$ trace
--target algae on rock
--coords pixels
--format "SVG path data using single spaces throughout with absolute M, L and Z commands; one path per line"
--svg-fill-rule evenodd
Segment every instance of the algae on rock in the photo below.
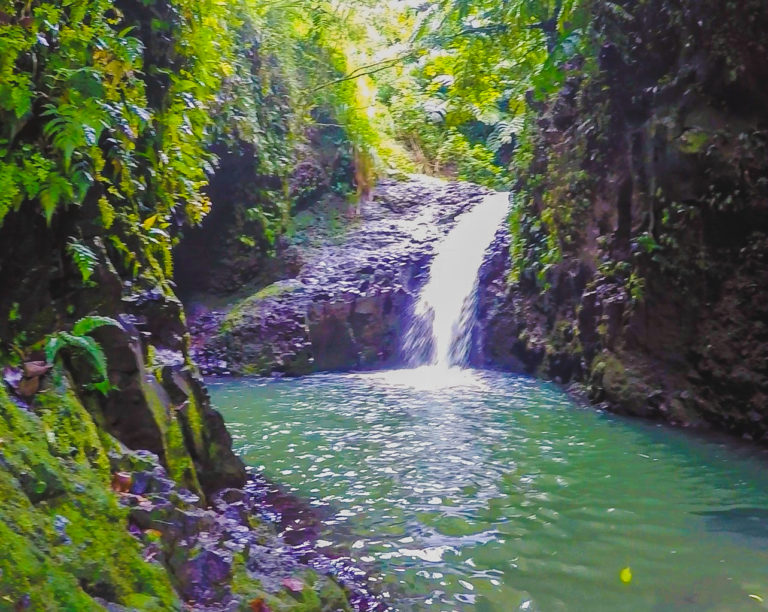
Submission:
M 111 475 L 107 453 L 94 421 L 70 388 L 50 389 L 40 393 L 30 409 L 18 406 L 0 385 L 0 492 L 3 502 L 0 506 L 0 537 L 4 545 L 0 558 L 0 608 L 47 610 L 65 609 L 82 610 L 98 609 L 108 600 L 140 611 L 181 609 L 179 600 L 164 567 L 143 559 L 141 546 L 127 531 L 128 510 L 121 507 L 110 487 Z

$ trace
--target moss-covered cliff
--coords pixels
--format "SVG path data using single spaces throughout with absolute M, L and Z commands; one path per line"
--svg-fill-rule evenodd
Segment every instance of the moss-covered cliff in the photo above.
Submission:
M 0 609 L 52 610 L 57 609 L 89 610 L 97 608 L 99 599 L 120 603 L 133 609 L 172 609 L 181 605 L 169 577 L 160 565 L 145 562 L 140 543 L 127 532 L 127 508 L 121 508 L 110 486 L 112 478 L 108 453 L 119 448 L 119 443 L 97 427 L 91 416 L 72 391 L 63 384 L 38 394 L 33 410 L 20 406 L 9 398 L 4 389 L 0 390 L 0 486 L 3 502 L 0 512 L 0 531 L 4 543 L 0 561 Z
M 764 2 L 592 2 L 592 50 L 565 63 L 566 84 L 549 101 L 540 103 L 527 148 L 517 151 L 522 162 L 512 218 L 511 263 L 498 258 L 486 266 L 484 305 L 487 361 L 564 381 L 583 381 L 593 399 L 615 410 L 688 424 L 706 424 L 763 441 L 768 434 L 766 342 L 768 195 L 768 92 L 766 86 L 768 11 Z

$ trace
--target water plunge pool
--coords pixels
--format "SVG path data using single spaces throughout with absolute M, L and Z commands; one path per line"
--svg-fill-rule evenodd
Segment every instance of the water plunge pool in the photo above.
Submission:
M 325 518 L 323 539 L 346 547 L 353 558 L 372 565 L 395 610 L 557 611 L 768 610 L 768 474 L 764 451 L 639 421 L 620 418 L 575 405 L 559 388 L 522 377 L 493 372 L 453 369 L 438 375 L 433 367 L 413 370 L 354 374 L 326 374 L 291 380 L 215 380 L 209 385 L 215 406 L 223 412 L 243 460 L 295 494 L 309 500 Z

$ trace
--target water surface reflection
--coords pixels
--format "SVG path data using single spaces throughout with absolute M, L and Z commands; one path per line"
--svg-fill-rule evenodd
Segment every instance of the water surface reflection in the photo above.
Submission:
M 764 529 L 768 503 L 768 477 L 764 455 L 752 447 L 737 447 L 644 423 L 621 419 L 576 406 L 559 389 L 521 377 L 468 370 L 418 370 L 318 376 L 288 381 L 217 381 L 212 388 L 214 403 L 223 411 L 245 460 L 317 506 L 328 519 L 325 540 L 342 540 L 354 555 L 381 568 L 381 581 L 394 587 L 398 610 L 476 610 L 506 612 L 517 609 L 562 610 L 755 610 L 767 606 L 757 599 L 768 599 L 768 553 Z M 632 567 L 633 582 L 622 584 L 618 572 L 627 565 Z

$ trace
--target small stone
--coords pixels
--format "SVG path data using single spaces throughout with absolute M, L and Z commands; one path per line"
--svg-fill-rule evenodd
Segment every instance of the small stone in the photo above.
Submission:
M 176 492 L 175 498 L 186 504 L 193 505 L 198 504 L 200 500 L 199 496 L 186 489 L 181 488 Z
M 214 594 L 214 588 L 224 582 L 231 576 L 232 558 L 222 551 L 204 549 L 196 555 L 185 562 L 177 569 L 176 574 L 179 581 L 181 592 L 187 599 L 209 601 Z
M 113 476 L 111 485 L 113 490 L 119 493 L 126 493 L 130 492 L 132 480 L 132 475 L 127 472 L 116 472 Z
M 174 481 L 161 476 L 154 475 L 150 482 L 149 492 L 160 495 L 163 495 L 168 493 L 174 489 L 175 485 Z
M 59 538 L 60 543 L 67 544 L 71 544 L 72 542 L 66 532 L 67 527 L 71 521 L 65 517 L 61 515 L 55 515 L 53 527 Z
M 15 390 L 18 386 L 22 379 L 23 375 L 21 369 L 7 366 L 3 370 L 3 379 L 9 386 Z
M 291 591 L 295 592 L 299 592 L 303 591 L 304 587 L 304 583 L 300 580 L 295 578 L 286 578 L 282 580 L 282 585 Z
M 134 473 L 130 489 L 130 493 L 137 495 L 143 495 L 148 491 L 152 476 L 149 472 L 143 471 Z

